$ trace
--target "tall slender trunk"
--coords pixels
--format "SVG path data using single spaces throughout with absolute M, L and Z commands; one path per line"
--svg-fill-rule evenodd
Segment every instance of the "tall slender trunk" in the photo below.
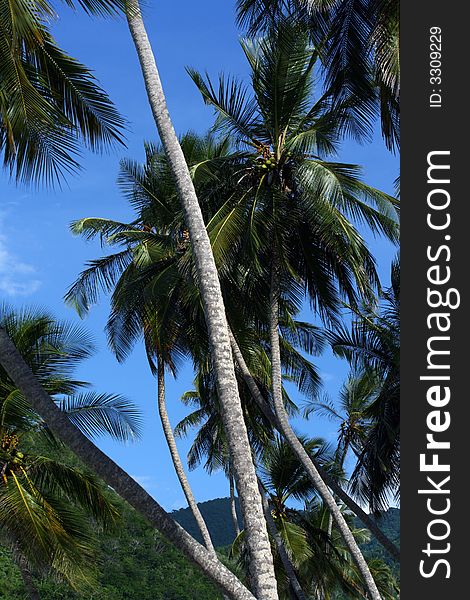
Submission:
M 333 516 L 331 512 L 329 512 L 328 515 L 327 536 L 328 534 L 328 545 L 326 551 L 327 555 L 329 555 L 331 550 L 330 544 L 332 535 L 333 527 Z
M 4 330 L 0 328 L 0 363 L 33 408 L 45 422 L 54 434 L 80 458 L 86 466 L 90 468 L 156 528 L 228 595 L 239 600 L 256 600 L 253 595 L 216 557 L 200 544 L 172 519 L 168 514 L 137 482 L 100 450 L 74 426 L 42 387 Z
M 204 544 L 208 550 L 215 555 L 215 551 L 208 528 L 198 507 L 189 484 L 177 447 L 170 421 L 167 412 L 165 394 L 165 383 L 164 364 L 162 358 L 158 357 L 157 373 L 158 391 L 158 409 L 164 433 L 176 473 L 181 485 L 189 507 L 191 510 L 201 534 Z
M 127 20 L 140 62 L 149 101 L 163 147 L 172 173 L 188 226 L 208 332 L 212 362 L 216 378 L 217 389 L 222 409 L 223 421 L 234 471 L 246 532 L 246 542 L 250 560 L 250 580 L 258 600 L 278 600 L 273 560 L 247 432 L 237 386 L 225 312 L 219 279 L 209 239 L 190 173 L 171 121 L 155 60 L 142 18 L 138 0 L 128 0 Z
M 30 600 L 41 600 L 41 597 L 38 588 L 37 588 L 28 562 L 24 556 L 16 547 L 13 553 L 13 555 L 16 563 L 21 574 L 24 586 L 27 592 L 28 596 Z
M 383 532 L 377 525 L 376 521 L 359 506 L 343 489 L 334 478 L 329 475 L 314 458 L 308 455 L 300 460 L 308 473 L 307 464 L 312 462 L 322 478 L 328 486 L 340 499 L 361 521 L 372 533 L 382 546 L 398 561 L 400 557 L 400 552 L 396 546 Z M 231 331 L 230 334 L 233 354 L 244 380 L 248 387 L 253 398 L 265 416 L 276 429 L 283 435 L 282 429 L 279 422 L 278 418 L 264 398 L 255 381 L 246 363 L 239 347 Z
M 279 533 L 271 513 L 269 502 L 264 492 L 260 482 L 260 490 L 262 497 L 265 514 L 269 532 L 274 541 L 280 558 L 282 563 L 294 596 L 296 600 L 306 600 L 306 597 L 299 582 L 293 565 L 289 557 L 280 534 Z
M 235 533 L 237 538 L 240 534 L 240 530 L 236 508 L 235 497 L 235 487 L 233 475 L 231 465 L 229 468 L 229 475 L 230 497 L 230 501 L 231 515 Z
M 280 281 L 279 262 L 275 245 L 273 249 L 270 294 L 270 333 L 272 376 L 272 389 L 275 412 L 283 435 L 290 445 L 296 455 L 307 470 L 308 474 L 318 493 L 331 513 L 348 549 L 362 576 L 365 587 L 371 600 L 382 600 L 379 592 L 365 560 L 346 522 L 329 489 L 320 476 L 304 447 L 290 426 L 288 415 L 284 406 L 282 390 L 282 377 L 279 332 L 279 309 Z

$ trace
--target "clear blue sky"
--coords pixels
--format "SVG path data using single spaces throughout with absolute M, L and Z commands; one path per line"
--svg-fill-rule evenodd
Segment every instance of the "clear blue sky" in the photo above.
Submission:
M 156 140 L 156 131 L 147 102 L 140 71 L 126 25 L 122 20 L 93 20 L 59 6 L 60 18 L 54 26 L 54 32 L 64 49 L 91 68 L 129 123 L 127 148 L 119 148 L 108 155 L 93 155 L 85 152 L 82 161 L 84 169 L 78 176 L 69 178 L 62 190 L 48 191 L 20 188 L 9 182 L 5 173 L 0 174 L 0 297 L 15 306 L 30 305 L 45 307 L 59 317 L 79 321 L 74 313 L 62 303 L 63 295 L 87 261 L 100 255 L 98 243 L 86 243 L 68 232 L 70 221 L 87 216 L 102 216 L 125 221 L 131 213 L 115 184 L 120 157 L 143 160 L 143 140 Z M 222 70 L 245 77 L 249 71 L 238 43 L 239 34 L 235 26 L 233 2 L 181 0 L 177 3 L 145 3 L 144 16 L 160 69 L 171 114 L 178 134 L 189 129 L 204 133 L 212 122 L 212 111 L 206 106 L 183 68 L 189 65 L 216 75 Z M 119 365 L 108 350 L 103 333 L 108 305 L 104 300 L 82 324 L 94 334 L 98 349 L 96 356 L 83 365 L 79 376 L 93 383 L 97 390 L 122 393 L 141 407 L 146 418 L 143 441 L 126 447 L 106 440 L 99 440 L 99 446 L 140 482 L 167 509 L 180 508 L 185 503 L 170 461 L 156 411 L 156 385 L 148 371 L 142 348 L 137 348 L 125 365 Z M 378 133 L 372 144 L 361 146 L 346 142 L 340 156 L 341 161 L 363 165 L 366 182 L 393 194 L 393 182 L 398 173 L 398 160 L 388 153 Z M 229 494 L 224 475 L 207 476 L 201 468 L 189 475 L 198 502 Z M 179 401 L 180 394 L 191 388 L 192 372 L 187 368 L 181 371 L 178 381 L 168 380 L 168 400 L 171 422 L 176 424 L 186 410 Z M 328 353 L 316 361 L 329 393 L 334 397 L 347 371 L 347 366 Z M 384 284 L 388 284 L 390 261 L 396 251 L 386 242 L 371 239 L 370 244 L 377 259 Z M 331 422 L 315 418 L 309 422 L 297 421 L 296 428 L 310 436 L 319 435 L 334 440 L 335 427 Z M 187 452 L 189 440 L 178 443 L 183 456 Z M 302 318 L 312 318 L 307 309 Z

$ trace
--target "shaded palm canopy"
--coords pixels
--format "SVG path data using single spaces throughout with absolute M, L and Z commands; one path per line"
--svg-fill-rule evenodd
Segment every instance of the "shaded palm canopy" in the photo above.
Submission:
M 335 598 L 339 592 L 350 598 L 363 598 L 366 593 L 359 573 L 346 548 L 339 532 L 331 522 L 328 509 L 322 504 L 302 466 L 288 444 L 276 435 L 265 447 L 259 458 L 259 474 L 261 483 L 266 495 L 274 523 L 306 597 L 323 598 Z M 307 451 L 332 474 L 341 476 L 332 448 L 319 438 L 311 439 L 300 437 Z M 373 559 L 368 562 L 383 599 L 396 598 L 397 589 L 393 574 L 382 561 Z M 272 539 L 276 570 L 281 598 L 295 598 L 288 577 Z M 357 541 L 362 544 L 369 539 L 369 532 L 356 526 L 352 517 L 345 507 L 340 507 Z M 232 545 L 232 552 L 242 565 L 246 559 L 243 544 L 243 530 Z
M 307 293 L 315 310 L 325 319 L 334 320 L 342 296 L 355 306 L 358 297 L 373 299 L 373 290 L 378 284 L 374 260 L 354 223 L 364 226 L 395 241 L 397 236 L 396 200 L 366 185 L 360 178 L 360 167 L 327 160 L 337 152 L 344 131 L 354 131 L 357 125 L 345 105 L 332 103 L 330 95 L 325 94 L 312 104 L 313 72 L 317 57 L 303 28 L 294 24 L 283 24 L 263 38 L 243 42 L 242 46 L 251 67 L 251 90 L 235 79 L 220 76 L 217 87 L 194 71 L 190 71 L 206 102 L 214 107 L 217 116 L 215 129 L 230 137 L 237 150 L 230 155 L 235 162 L 232 171 L 225 169 L 226 184 L 234 192 L 208 222 L 214 253 L 223 269 L 242 264 L 250 271 L 245 284 L 255 286 L 258 280 L 269 280 L 274 254 L 281 265 L 281 292 L 298 306 Z
M 65 174 L 79 170 L 79 155 L 82 144 L 95 151 L 123 141 L 124 121 L 105 92 L 98 84 L 91 71 L 60 48 L 50 32 L 50 22 L 57 17 L 54 6 L 46 0 L 26 1 L 0 0 L 0 153 L 3 157 L 3 164 L 13 177 L 23 182 L 41 182 L 52 184 L 60 180 Z M 68 6 L 81 8 L 91 15 L 115 15 L 125 5 L 118 0 L 65 0 Z
M 376 373 L 372 371 L 352 371 L 341 387 L 337 401 L 333 401 L 328 394 L 324 394 L 322 398 L 315 398 L 305 403 L 303 414 L 307 418 L 313 413 L 326 417 L 338 423 L 337 440 L 337 446 L 335 452 L 335 460 L 343 469 L 350 450 L 356 458 L 358 458 L 370 428 L 371 422 L 368 416 L 368 410 L 371 404 L 376 398 L 380 383 Z
M 368 504 L 373 512 L 387 508 L 391 499 L 399 500 L 400 446 L 400 322 L 399 318 L 400 304 L 400 263 L 398 258 L 392 263 L 391 274 L 391 286 L 382 293 L 379 306 L 365 306 L 356 312 L 352 328 L 342 327 L 329 335 L 333 350 L 336 354 L 349 360 L 353 367 L 363 369 L 368 377 L 376 380 L 376 390 L 363 410 L 363 415 L 369 424 L 365 436 L 360 445 L 357 463 L 351 478 L 351 488 L 360 500 Z
M 360 167 L 324 160 L 338 149 L 342 132 L 352 124 L 345 107 L 333 106 L 324 95 L 312 106 L 314 60 L 308 38 L 298 26 L 285 26 L 265 39 L 242 43 L 252 70 L 252 92 L 234 79 L 221 77 L 218 91 L 197 73 L 191 72 L 206 101 L 215 107 L 217 114 L 216 129 L 223 132 L 220 138 L 209 137 L 202 141 L 191 135 L 184 140 L 184 150 L 197 187 L 220 276 L 226 287 L 227 313 L 241 291 L 251 299 L 245 310 L 266 314 L 266 277 L 271 268 L 273 243 L 282 262 L 284 300 L 299 308 L 307 292 L 315 310 L 324 318 L 334 321 L 344 296 L 354 306 L 360 297 L 372 299 L 378 282 L 374 259 L 351 220 L 393 240 L 397 238 L 396 200 L 360 181 Z M 123 163 L 119 184 L 136 209 L 136 221 L 130 224 L 118 223 L 108 219 L 83 219 L 74 225 L 73 230 L 88 237 L 100 235 L 102 239 L 126 247 L 120 254 L 94 261 L 66 296 L 82 311 L 97 300 L 97 284 L 111 290 L 116 282 L 116 275 L 126 269 L 143 277 L 135 288 L 142 290 L 156 268 L 161 269 L 159 285 L 153 285 L 152 292 L 170 298 L 168 284 L 178 268 L 190 273 L 190 242 L 165 159 L 152 145 L 147 145 L 147 164 L 143 167 L 129 161 Z M 187 302 L 187 314 L 197 309 L 198 302 Z M 128 323 L 127 335 L 135 332 L 132 323 Z M 119 351 L 126 353 L 126 338 L 122 337 L 123 347 Z M 114 299 L 119 300 L 120 285 L 115 291 Z
M 147 161 L 143 166 L 131 161 L 122 161 L 119 179 L 121 187 L 136 209 L 136 220 L 128 225 L 107 219 L 87 218 L 73 224 L 72 229 L 88 238 L 99 236 L 107 245 L 122 246 L 122 250 L 91 262 L 68 292 L 66 298 L 82 315 L 97 300 L 101 291 L 111 292 L 111 311 L 106 328 L 110 345 L 119 360 L 124 360 L 137 340 L 143 338 L 152 371 L 156 372 L 156 361 L 159 357 L 173 374 L 184 357 L 191 357 L 198 372 L 200 385 L 211 392 L 212 402 L 216 402 L 215 382 L 210 363 L 204 316 L 195 277 L 190 242 L 164 155 L 158 147 L 146 145 Z M 221 277 L 226 299 L 226 308 L 230 323 L 240 337 L 253 373 L 268 399 L 271 380 L 265 316 L 256 302 L 241 299 L 242 288 L 239 284 L 244 270 L 240 269 L 234 273 L 228 270 Z M 282 352 L 286 373 L 298 382 L 299 387 L 307 394 L 313 394 L 319 385 L 319 375 L 301 352 L 318 353 L 324 346 L 323 335 L 318 327 L 295 319 L 297 309 L 292 302 L 283 303 L 284 319 L 281 324 L 283 336 Z M 217 175 L 206 169 L 206 163 L 224 162 L 228 146 L 226 140 L 217 143 L 210 135 L 204 139 L 188 133 L 181 142 L 199 189 L 207 189 L 205 211 L 212 211 L 213 198 L 230 192 L 220 185 Z M 272 427 L 257 408 L 257 418 L 269 431 Z M 240 377 L 239 382 L 245 399 L 250 396 Z M 264 323 L 264 329 L 254 329 L 252 322 Z
M 307 33 L 299 26 L 285 24 L 265 38 L 242 42 L 252 70 L 252 90 L 233 78 L 220 77 L 218 89 L 194 71 L 190 71 L 206 102 L 216 108 L 218 137 L 188 134 L 180 140 L 198 192 L 220 275 L 229 322 L 250 367 L 269 399 L 271 384 L 268 329 L 269 279 L 274 253 L 282 268 L 280 312 L 284 374 L 295 379 L 306 396 L 315 394 L 319 382 L 315 370 L 294 347 L 310 352 L 321 350 L 322 338 L 318 328 L 295 320 L 306 296 L 323 319 L 337 324 L 343 297 L 355 308 L 362 299 L 372 303 L 379 283 L 372 256 L 353 221 L 395 241 L 398 233 L 395 199 L 362 183 L 358 166 L 327 161 L 328 156 L 337 150 L 343 131 L 355 126 L 347 107 L 332 103 L 328 93 L 312 104 L 315 60 Z M 126 358 L 136 340 L 143 335 L 152 369 L 157 352 L 174 372 L 180 359 L 189 354 L 203 377 L 211 373 L 205 328 L 188 233 L 167 162 L 160 148 L 147 144 L 145 165 L 123 160 L 118 184 L 135 209 L 135 221 L 123 224 L 110 219 L 86 218 L 74 223 L 72 230 L 90 239 L 98 235 L 104 244 L 123 248 L 118 252 L 92 261 L 65 297 L 83 314 L 97 300 L 101 291 L 110 292 L 112 308 L 107 327 L 110 344 L 120 361 Z
M 67 580 L 74 586 L 83 586 L 93 578 L 90 560 L 96 561 L 95 533 L 99 528 L 112 526 L 119 517 L 118 511 L 97 478 L 70 459 L 62 446 L 4 371 L 0 368 L 0 540 L 11 548 L 20 565 L 26 560 L 36 571 L 52 573 Z M 82 329 L 56 320 L 47 313 L 39 310 L 15 310 L 3 305 L 0 310 L 0 326 L 4 328 L 33 372 L 73 423 L 89 437 L 108 435 L 117 440 L 128 441 L 138 438 L 140 430 L 140 417 L 136 408 L 124 397 L 113 394 L 100 394 L 88 389 L 90 385 L 73 377 L 74 369 L 94 351 L 91 339 Z
M 269 336 L 270 275 L 278 273 L 276 309 L 283 352 L 281 362 L 285 377 L 293 379 L 304 394 L 312 396 L 318 385 L 318 375 L 298 349 L 314 352 L 323 344 L 319 330 L 295 319 L 306 297 L 317 315 L 329 324 L 337 327 L 344 298 L 356 312 L 372 301 L 379 286 L 374 260 L 360 233 L 361 226 L 397 241 L 396 200 L 362 183 L 359 167 L 331 161 L 345 133 L 361 138 L 368 133 L 378 97 L 381 101 L 383 129 L 389 146 L 396 144 L 396 99 L 399 90 L 393 63 L 393 3 L 356 3 L 362 12 L 348 2 L 308 3 L 307 20 L 293 25 L 279 18 L 275 29 L 262 25 L 264 35 L 241 44 L 252 70 L 251 89 L 232 78 L 220 77 L 218 86 L 194 71 L 189 71 L 207 103 L 215 107 L 217 137 L 186 136 L 182 143 L 198 192 L 221 279 L 231 327 L 266 398 L 270 399 L 274 378 L 269 364 L 274 345 Z M 117 254 L 93 261 L 66 296 L 83 313 L 103 290 L 112 293 L 112 310 L 107 327 L 111 347 L 122 361 L 140 336 L 144 338 L 151 369 L 162 363 L 175 373 L 179 360 L 190 355 L 198 370 L 199 387 L 215 402 L 206 333 L 190 239 L 162 150 L 148 145 L 145 166 L 123 162 L 120 182 L 137 210 L 133 223 L 117 223 L 108 219 L 85 219 L 74 224 L 74 231 L 124 248 Z M 43 23 L 52 10 L 45 2 L 33 11 L 20 3 L 3 35 L 0 142 L 5 163 L 18 179 L 56 180 L 61 170 L 75 170 L 79 138 L 95 149 L 119 139 L 122 121 L 86 69 L 58 50 Z M 33 483 L 34 471 L 19 448 L 16 432 L 3 437 L 5 487 L 24 477 L 23 483 L 52 499 L 51 483 Z M 86 417 L 91 407 L 114 404 L 113 400 L 71 397 L 60 404 L 89 435 L 102 427 L 95 419 Z M 341 30 L 344 56 L 352 54 L 343 31 L 345 23 L 353 23 L 349 37 L 357 51 L 364 50 L 358 76 L 351 75 L 351 65 L 337 59 L 335 37 Z M 259 430 L 267 432 L 261 454 L 273 435 L 261 414 L 253 410 L 252 442 L 255 449 Z M 318 63 L 326 72 L 326 91 L 314 100 L 313 69 Z M 383 396 L 368 417 L 382 427 L 386 407 L 395 405 Z M 81 4 L 90 12 L 110 12 L 113 5 L 94 0 Z M 74 496 L 63 472 L 55 491 Z M 37 418 L 26 417 L 35 430 L 47 432 Z M 61 387 L 48 389 L 52 395 L 67 393 Z M 372 438 L 373 423 L 363 449 Z M 367 9 L 371 22 L 365 26 Z M 372 56 L 374 68 L 367 70 Z M 325 7 L 329 16 L 323 21 Z
M 347 102 L 351 113 L 364 127 L 362 134 L 370 134 L 376 118 L 380 116 L 383 137 L 388 148 L 395 151 L 399 146 L 399 104 L 400 82 L 399 39 L 399 0 L 237 0 L 238 23 L 251 34 L 266 31 L 286 20 L 291 20 L 301 23 L 305 27 L 320 58 L 325 88 L 333 94 L 335 102 Z

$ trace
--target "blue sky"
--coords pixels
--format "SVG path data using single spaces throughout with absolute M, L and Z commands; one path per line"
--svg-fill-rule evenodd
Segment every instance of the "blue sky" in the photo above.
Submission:
M 93 20 L 60 6 L 60 18 L 54 26 L 55 34 L 64 49 L 91 68 L 128 122 L 127 148 L 118 148 L 109 154 L 95 155 L 84 152 L 81 174 L 69 178 L 61 190 L 48 191 L 28 189 L 9 182 L 5 173 L 0 175 L 0 298 L 16 306 L 29 305 L 45 307 L 58 317 L 79 321 L 74 312 L 63 304 L 63 295 L 88 260 L 100 255 L 99 245 L 73 237 L 68 230 L 71 221 L 86 216 L 102 216 L 124 221 L 132 214 L 116 187 L 119 158 L 143 159 L 143 140 L 156 140 L 156 132 L 147 101 L 139 67 L 126 25 L 122 20 Z M 212 112 L 203 103 L 194 85 L 185 72 L 185 66 L 191 66 L 216 75 L 223 70 L 246 78 L 248 70 L 238 42 L 239 33 L 235 27 L 233 3 L 208 0 L 197 3 L 187 0 L 176 3 L 145 3 L 143 13 L 164 84 L 171 115 L 178 133 L 190 130 L 205 132 L 212 122 Z M 167 510 L 185 506 L 163 437 L 156 410 L 156 386 L 148 370 L 142 348 L 138 347 L 125 365 L 119 365 L 107 349 L 103 331 L 108 309 L 107 301 L 103 300 L 82 323 L 94 336 L 98 349 L 96 356 L 84 363 L 79 374 L 98 390 L 124 394 L 141 407 L 145 417 L 143 441 L 125 447 L 103 439 L 99 441 L 99 446 L 140 482 Z M 366 182 L 393 194 L 393 182 L 398 173 L 398 159 L 388 153 L 378 132 L 372 143 L 362 146 L 346 142 L 340 154 L 341 161 L 363 165 Z M 228 495 L 228 486 L 222 474 L 207 476 L 201 468 L 189 475 L 197 501 Z M 171 421 L 175 425 L 188 410 L 179 402 L 180 395 L 191 387 L 192 371 L 187 367 L 182 369 L 177 381 L 168 378 L 168 402 Z M 347 372 L 347 366 L 327 353 L 315 361 L 324 379 L 325 387 L 333 399 Z M 395 251 L 387 242 L 370 239 L 384 285 L 388 283 L 390 262 Z M 296 421 L 297 430 L 312 436 L 319 435 L 334 440 L 335 427 L 332 423 L 315 417 L 308 422 Z M 186 452 L 190 441 L 178 443 L 183 456 Z M 306 307 L 303 318 L 312 318 Z

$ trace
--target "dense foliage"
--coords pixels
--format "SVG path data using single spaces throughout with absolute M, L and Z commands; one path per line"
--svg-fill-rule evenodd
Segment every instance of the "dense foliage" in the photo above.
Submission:
M 83 594 L 74 592 L 66 585 L 47 578 L 39 586 L 43 600 L 210 600 L 221 599 L 221 594 L 166 541 L 145 523 L 143 519 L 123 502 L 118 500 L 124 526 L 113 533 L 103 535 L 100 540 L 101 556 L 98 579 L 93 591 Z M 218 498 L 199 505 L 217 547 L 227 547 L 233 542 L 235 534 L 230 516 L 229 498 Z M 7 551 L 0 547 L 0 580 L 2 584 L 0 595 L 1 600 L 24 600 L 23 582 Z M 391 508 L 381 516 L 381 528 L 396 542 L 399 538 L 399 510 Z M 175 519 L 195 537 L 201 537 L 189 509 L 181 509 L 173 512 Z M 363 545 L 366 556 L 381 558 L 386 561 L 390 560 L 379 544 L 373 540 Z
M 57 582 L 50 578 L 44 580 L 39 586 L 42 600 L 134 600 L 214 600 L 222 597 L 219 593 L 194 567 L 135 512 L 120 500 L 118 505 L 122 515 L 123 526 L 111 533 L 100 535 L 99 542 L 100 547 L 97 580 L 92 591 L 77 593 L 65 584 Z M 24 591 L 22 581 L 6 552 L 0 553 L 0 570 L 2 585 L 1 600 L 24 600 Z M 8 583 L 8 587 L 4 587 L 4 581 Z
M 178 140 L 168 113 L 161 83 L 137 0 L 65 0 L 91 14 L 112 15 L 124 9 L 162 146 L 146 144 L 146 163 L 122 160 L 119 185 L 135 211 L 131 223 L 105 218 L 83 218 L 72 225 L 73 233 L 118 250 L 89 262 L 65 297 L 82 317 L 104 292 L 112 299 L 106 330 L 110 347 L 121 363 L 141 340 L 156 380 L 159 413 L 175 470 L 190 508 L 173 515 L 204 547 L 183 531 L 142 488 L 87 439 L 104 432 L 121 441 L 139 436 L 139 416 L 121 396 L 84 391 L 88 384 L 70 378 L 76 362 L 88 356 L 92 347 L 78 330 L 69 330 L 49 316 L 0 308 L 0 574 L 5 582 L 0 593 L 5 599 L 56 600 L 208 599 L 223 598 L 277 600 L 397 600 L 397 566 L 387 555 L 398 557 L 397 512 L 383 513 L 399 495 L 399 302 L 398 261 L 392 266 L 392 288 L 383 292 L 368 234 L 399 243 L 399 201 L 362 181 L 361 166 L 340 162 L 339 150 L 345 138 L 368 140 L 380 113 L 383 137 L 389 149 L 397 149 L 399 112 L 398 7 L 396 0 L 309 2 L 294 0 L 238 0 L 238 24 L 246 31 L 240 46 L 250 66 L 250 83 L 222 74 L 217 82 L 189 67 L 188 73 L 215 114 L 214 126 L 204 138 L 190 132 Z M 15 180 L 52 183 L 78 168 L 81 143 L 97 151 L 122 141 L 123 120 L 87 68 L 62 52 L 49 32 L 54 12 L 49 0 L 0 0 L 0 159 Z M 197 508 L 174 437 L 195 434 L 187 459 L 190 470 L 202 463 L 209 474 L 221 468 L 229 480 L 230 499 L 217 499 Z M 297 436 L 289 420 L 297 410 L 283 383 L 295 384 L 307 419 L 313 411 L 331 416 L 339 425 L 335 449 L 319 438 Z M 319 401 L 322 379 L 312 359 L 330 343 L 335 355 L 348 360 L 352 370 L 338 398 Z M 165 372 L 177 376 L 181 361 L 193 363 L 195 386 L 181 398 L 194 409 L 173 430 L 166 407 Z M 356 462 L 350 477 L 344 469 L 348 456 Z M 308 305 L 311 311 L 305 322 L 298 319 Z M 84 461 L 68 454 L 67 445 Z

